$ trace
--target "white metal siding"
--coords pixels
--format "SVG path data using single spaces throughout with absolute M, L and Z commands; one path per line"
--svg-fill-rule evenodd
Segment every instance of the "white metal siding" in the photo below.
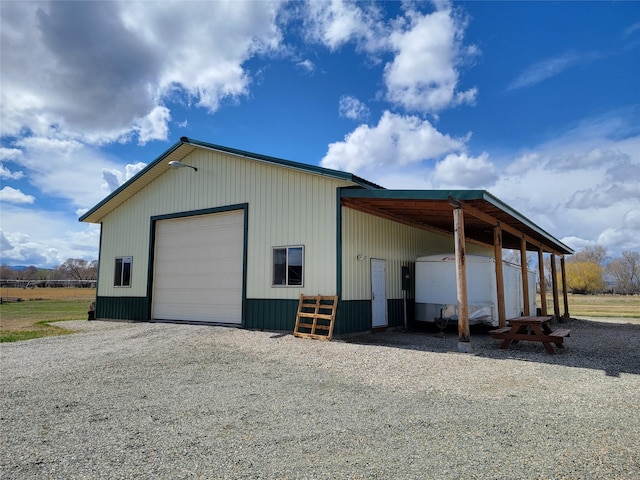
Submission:
M 233 324 L 240 324 L 242 319 L 243 240 L 244 226 L 243 211 L 214 214 L 158 221 L 156 225 L 156 237 L 154 270 L 152 319 L 206 321 Z
M 198 168 L 197 173 L 190 169 L 169 170 L 104 218 L 99 287 L 98 295 L 119 296 L 146 296 L 150 223 L 151 216 L 248 203 L 247 264 L 246 298 L 280 298 L 297 299 L 301 293 L 318 294 L 333 294 L 336 290 L 336 187 L 354 185 L 348 182 L 214 151 L 197 149 L 182 161 Z M 271 254 L 272 246 L 305 245 L 305 272 L 304 287 L 275 288 L 271 286 L 272 275 Z M 113 289 L 113 264 L 115 256 L 133 255 L 133 286 L 128 289 Z
M 349 208 L 342 207 L 342 269 L 343 275 L 342 300 L 365 300 L 371 298 L 371 287 L 369 258 L 387 259 L 387 297 L 391 299 L 403 298 L 401 286 L 401 267 L 414 262 L 418 256 L 447 252 L 453 250 L 453 237 L 434 233 L 395 222 Z M 487 254 L 492 248 L 484 248 L 477 245 L 467 245 L 467 253 Z M 363 260 L 358 260 L 358 255 L 362 256 Z

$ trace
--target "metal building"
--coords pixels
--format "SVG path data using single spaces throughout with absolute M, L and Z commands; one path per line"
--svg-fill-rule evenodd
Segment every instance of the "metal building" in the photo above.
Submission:
M 79 219 L 101 225 L 99 269 L 96 304 L 96 318 L 225 324 L 257 329 L 292 330 L 299 295 L 340 295 L 334 334 L 344 334 L 403 324 L 405 299 L 413 294 L 403 290 L 402 267 L 411 267 L 418 256 L 450 252 L 501 256 L 501 247 L 538 251 L 539 258 L 548 253 L 555 259 L 573 251 L 486 191 L 416 191 L 386 190 L 355 175 L 183 138 Z

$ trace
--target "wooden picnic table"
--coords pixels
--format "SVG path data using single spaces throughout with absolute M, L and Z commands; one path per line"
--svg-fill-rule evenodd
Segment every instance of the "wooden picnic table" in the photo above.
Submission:
M 503 339 L 500 349 L 507 349 L 511 344 L 520 341 L 537 341 L 542 343 L 549 354 L 556 354 L 553 344 L 559 348 L 563 348 L 563 342 L 564 338 L 570 336 L 570 329 L 562 329 L 552 330 L 550 326 L 551 316 L 526 316 L 524 317 L 518 317 L 507 320 L 509 326 L 500 328 L 489 332 L 493 338 Z

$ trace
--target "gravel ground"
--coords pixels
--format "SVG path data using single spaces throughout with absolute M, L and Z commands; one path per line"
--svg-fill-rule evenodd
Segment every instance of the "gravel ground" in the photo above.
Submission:
M 572 335 L 556 356 L 548 355 L 541 344 L 525 342 L 503 351 L 486 333 L 472 331 L 472 354 L 458 353 L 455 331 L 442 338 L 426 333 L 389 332 L 326 342 L 295 338 L 289 334 L 204 326 L 111 322 L 65 322 L 58 325 L 82 331 L 76 334 L 0 345 L 2 408 L 0 416 L 0 477 L 4 479 L 200 478 L 323 479 L 335 478 L 534 479 L 568 478 L 638 479 L 640 471 L 640 325 L 571 320 Z

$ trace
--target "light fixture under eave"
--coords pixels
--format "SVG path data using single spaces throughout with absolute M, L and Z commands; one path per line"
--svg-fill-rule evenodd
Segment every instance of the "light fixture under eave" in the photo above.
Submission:
M 192 168 L 193 170 L 197 172 L 198 171 L 197 167 L 192 166 L 179 161 L 171 161 L 167 163 L 172 169 L 176 169 L 185 167 Z

